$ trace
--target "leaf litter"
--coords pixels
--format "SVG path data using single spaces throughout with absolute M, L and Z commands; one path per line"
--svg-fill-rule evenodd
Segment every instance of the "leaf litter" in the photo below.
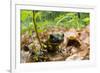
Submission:
M 57 61 L 61 61 L 78 60 L 89 60 L 90 58 L 90 32 L 89 25 L 79 30 L 73 28 L 67 29 L 66 29 L 62 27 L 57 28 L 59 27 L 57 27 L 47 28 L 47 30 L 43 32 L 41 32 L 38 34 L 41 42 L 42 44 L 42 49 L 40 45 L 39 46 L 39 41 L 37 39 L 36 34 L 33 30 L 32 35 L 29 35 L 28 32 L 25 32 L 25 33 L 21 35 L 21 50 L 20 55 L 21 59 L 21 63 L 25 63 L 40 62 Z

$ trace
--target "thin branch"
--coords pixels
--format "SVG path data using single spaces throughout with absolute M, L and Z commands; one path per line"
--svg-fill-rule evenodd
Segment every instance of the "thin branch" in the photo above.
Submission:
M 41 47 L 41 49 L 43 49 L 42 46 L 38 33 L 37 28 L 35 17 L 35 11 L 33 9 L 33 21 L 36 34 L 38 40 Z

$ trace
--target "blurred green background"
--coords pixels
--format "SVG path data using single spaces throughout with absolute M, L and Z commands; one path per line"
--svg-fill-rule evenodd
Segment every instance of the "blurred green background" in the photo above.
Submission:
M 34 27 L 33 18 L 36 20 L 36 25 L 39 33 L 40 32 L 44 32 L 43 31 L 47 29 L 45 28 L 54 27 L 63 27 L 67 29 L 68 27 L 68 29 L 71 28 L 80 29 L 86 26 L 90 23 L 90 17 L 89 13 L 81 12 L 64 12 L 50 11 L 40 11 L 38 10 L 34 11 L 35 13 L 35 17 L 33 17 L 33 14 L 33 10 L 21 10 L 20 13 L 21 18 L 20 16 L 21 30 L 21 32 L 22 34 L 26 32 L 27 31 L 28 31 L 30 35 L 31 35 L 31 34 L 34 29 Z

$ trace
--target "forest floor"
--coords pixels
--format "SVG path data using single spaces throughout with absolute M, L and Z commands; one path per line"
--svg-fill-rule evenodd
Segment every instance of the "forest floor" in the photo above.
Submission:
M 39 33 L 38 34 L 39 38 L 38 40 L 37 35 L 35 31 L 34 30 L 31 36 L 27 32 L 21 35 L 21 50 L 20 55 L 21 63 L 39 62 L 41 62 L 55 61 L 59 61 L 76 60 L 89 60 L 90 58 L 90 32 L 89 25 L 79 30 L 73 29 L 75 28 L 66 29 L 61 27 L 59 28 L 54 27 L 50 28 L 49 27 L 46 31 Z

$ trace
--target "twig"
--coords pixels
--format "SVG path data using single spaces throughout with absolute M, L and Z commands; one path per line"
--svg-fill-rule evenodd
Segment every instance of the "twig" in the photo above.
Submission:
M 43 49 L 42 46 L 38 33 L 37 28 L 35 17 L 35 11 L 33 9 L 33 21 L 36 34 L 38 40 L 41 47 L 41 49 Z

